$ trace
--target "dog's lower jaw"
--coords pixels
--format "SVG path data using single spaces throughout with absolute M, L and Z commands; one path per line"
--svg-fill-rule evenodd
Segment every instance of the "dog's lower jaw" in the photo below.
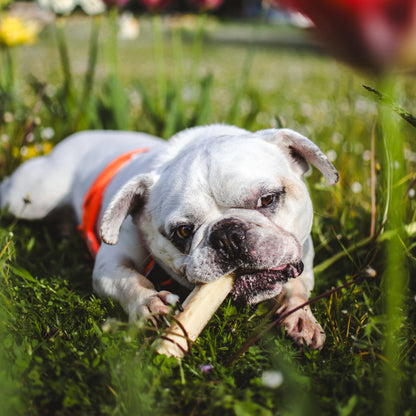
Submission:
M 272 290 L 264 291 L 258 294 L 253 295 L 249 296 L 245 299 L 246 303 L 250 305 L 255 305 L 264 301 L 280 297 L 278 296 L 282 294 L 283 288 L 283 284 L 276 284 L 276 287 Z
M 278 266 L 263 270 L 241 269 L 236 269 L 237 276 L 231 294 L 233 300 L 251 304 L 255 304 L 278 296 L 282 291 L 283 286 L 287 283 L 290 278 L 295 279 L 303 272 L 304 266 L 301 260 L 295 262 Z

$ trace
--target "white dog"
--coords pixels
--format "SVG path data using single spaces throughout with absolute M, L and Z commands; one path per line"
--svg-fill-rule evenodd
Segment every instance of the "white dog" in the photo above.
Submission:
M 269 129 L 253 133 L 228 125 L 213 125 L 188 129 L 177 134 L 169 142 L 141 133 L 106 131 L 88 131 L 75 134 L 56 146 L 50 155 L 29 160 L 20 166 L 0 187 L 1 206 L 17 217 L 27 219 L 42 219 L 63 208 L 72 207 L 91 251 L 96 257 L 93 275 L 93 287 L 98 294 L 112 297 L 120 303 L 132 319 L 168 313 L 167 305 L 177 298 L 166 290 L 160 290 L 143 274 L 151 257 L 177 282 L 190 290 L 196 282 L 208 282 L 234 270 L 237 276 L 231 295 L 234 299 L 252 304 L 278 296 L 285 284 L 286 295 L 282 309 L 291 309 L 305 302 L 313 286 L 313 248 L 310 236 L 313 212 L 307 188 L 302 178 L 310 162 L 322 172 L 329 184 L 335 184 L 339 178 L 337 171 L 317 146 L 300 134 L 288 129 Z M 316 321 L 310 309 L 306 307 L 290 315 L 285 321 L 286 332 L 300 345 L 304 341 L 313 348 L 322 348 L 325 338 L 322 328 Z

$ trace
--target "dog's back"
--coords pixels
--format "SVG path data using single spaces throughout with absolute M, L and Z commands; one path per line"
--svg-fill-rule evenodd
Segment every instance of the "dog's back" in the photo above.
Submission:
M 7 208 L 10 213 L 19 218 L 31 220 L 44 218 L 57 209 L 71 206 L 78 216 L 85 193 L 102 169 L 116 157 L 128 151 L 143 147 L 151 147 L 159 144 L 162 140 L 146 134 L 130 132 L 96 131 L 86 131 L 72 135 L 57 145 L 49 155 L 37 157 L 29 160 L 24 163 L 9 177 L 0 184 L 0 205 L 2 209 Z

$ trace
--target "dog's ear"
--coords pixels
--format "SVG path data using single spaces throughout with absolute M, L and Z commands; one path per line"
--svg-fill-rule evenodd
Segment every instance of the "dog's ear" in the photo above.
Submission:
M 328 184 L 333 185 L 339 181 L 339 173 L 319 147 L 306 137 L 297 132 L 290 129 L 270 129 L 258 132 L 264 137 L 265 140 L 275 144 L 287 152 L 292 159 L 300 169 L 302 174 L 309 170 L 308 162 L 309 162 L 322 172 Z
M 101 237 L 104 242 L 108 244 L 113 245 L 118 242 L 119 232 L 123 222 L 128 215 L 133 215 L 139 211 L 144 205 L 147 199 L 149 189 L 153 185 L 154 181 L 152 176 L 145 174 L 136 176 L 126 183 L 114 197 L 105 211 L 101 225 Z

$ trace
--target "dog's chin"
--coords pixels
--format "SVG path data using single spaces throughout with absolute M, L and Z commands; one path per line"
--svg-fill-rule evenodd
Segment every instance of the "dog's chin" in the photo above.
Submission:
M 300 261 L 288 264 L 273 268 L 263 270 L 241 269 L 237 269 L 235 282 L 231 292 L 232 299 L 239 302 L 251 304 L 255 304 L 268 299 L 278 296 L 281 292 L 283 287 L 289 279 L 298 277 L 303 271 L 303 263 Z

